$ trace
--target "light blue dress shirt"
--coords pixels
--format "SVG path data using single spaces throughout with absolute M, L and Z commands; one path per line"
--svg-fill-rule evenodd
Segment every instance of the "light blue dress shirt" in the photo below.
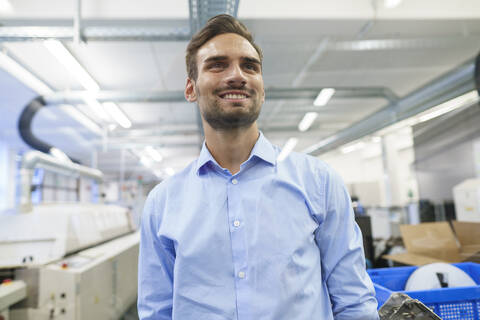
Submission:
M 239 172 L 232 176 L 229 171 L 219 166 L 204 145 L 199 158 L 181 172 L 161 183 L 152 190 L 146 202 L 142 219 L 139 270 L 138 312 L 141 320 L 161 320 L 165 319 L 186 320 L 279 320 L 378 319 L 373 286 L 366 272 L 361 233 L 355 222 L 349 196 L 339 176 L 319 159 L 293 152 L 284 161 L 276 162 L 280 149 L 272 145 L 261 133 L 247 161 L 242 164 Z

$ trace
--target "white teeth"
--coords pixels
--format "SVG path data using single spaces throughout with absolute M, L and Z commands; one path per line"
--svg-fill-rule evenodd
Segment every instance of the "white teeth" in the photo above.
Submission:
M 229 99 L 242 99 L 246 98 L 246 95 L 238 94 L 226 94 L 224 97 L 224 98 Z

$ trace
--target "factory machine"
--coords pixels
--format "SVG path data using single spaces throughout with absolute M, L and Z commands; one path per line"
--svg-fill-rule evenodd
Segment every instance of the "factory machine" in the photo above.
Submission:
M 19 212 L 0 215 L 0 282 L 0 319 L 13 320 L 40 320 L 55 319 L 62 320 L 119 319 L 131 305 L 135 303 L 137 291 L 137 266 L 139 235 L 134 229 L 129 210 L 120 206 L 98 203 L 46 203 L 32 206 L 30 193 L 33 170 L 37 167 L 59 170 L 67 174 L 88 177 L 100 183 L 104 180 L 101 171 L 79 165 L 69 161 L 62 161 L 42 152 L 32 151 L 23 158 L 21 171 L 22 187 L 21 206 Z

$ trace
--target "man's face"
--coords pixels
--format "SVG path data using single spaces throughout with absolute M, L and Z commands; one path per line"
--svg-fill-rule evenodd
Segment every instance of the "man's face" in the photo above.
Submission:
M 197 80 L 187 79 L 185 94 L 188 101 L 192 102 L 197 101 L 203 119 L 215 130 L 228 130 L 248 127 L 255 122 L 259 115 L 261 107 L 264 101 L 264 92 L 262 72 L 258 53 L 246 39 L 236 34 L 228 33 L 214 37 L 198 50 L 196 57 L 197 61 L 198 75 Z

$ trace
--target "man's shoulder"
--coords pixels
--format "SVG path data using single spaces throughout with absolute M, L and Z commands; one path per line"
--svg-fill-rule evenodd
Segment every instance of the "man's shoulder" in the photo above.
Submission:
M 314 171 L 315 172 L 327 174 L 332 172 L 333 169 L 324 161 L 316 157 L 303 153 L 295 152 L 291 152 L 282 162 L 282 164 L 288 167 L 303 171 L 310 172 Z
M 149 197 L 152 197 L 156 199 L 160 198 L 168 193 L 172 191 L 176 193 L 182 189 L 182 187 L 186 185 L 187 181 L 191 176 L 195 169 L 196 160 L 194 160 L 186 167 L 180 171 L 169 177 L 163 180 L 154 187 L 150 192 Z

